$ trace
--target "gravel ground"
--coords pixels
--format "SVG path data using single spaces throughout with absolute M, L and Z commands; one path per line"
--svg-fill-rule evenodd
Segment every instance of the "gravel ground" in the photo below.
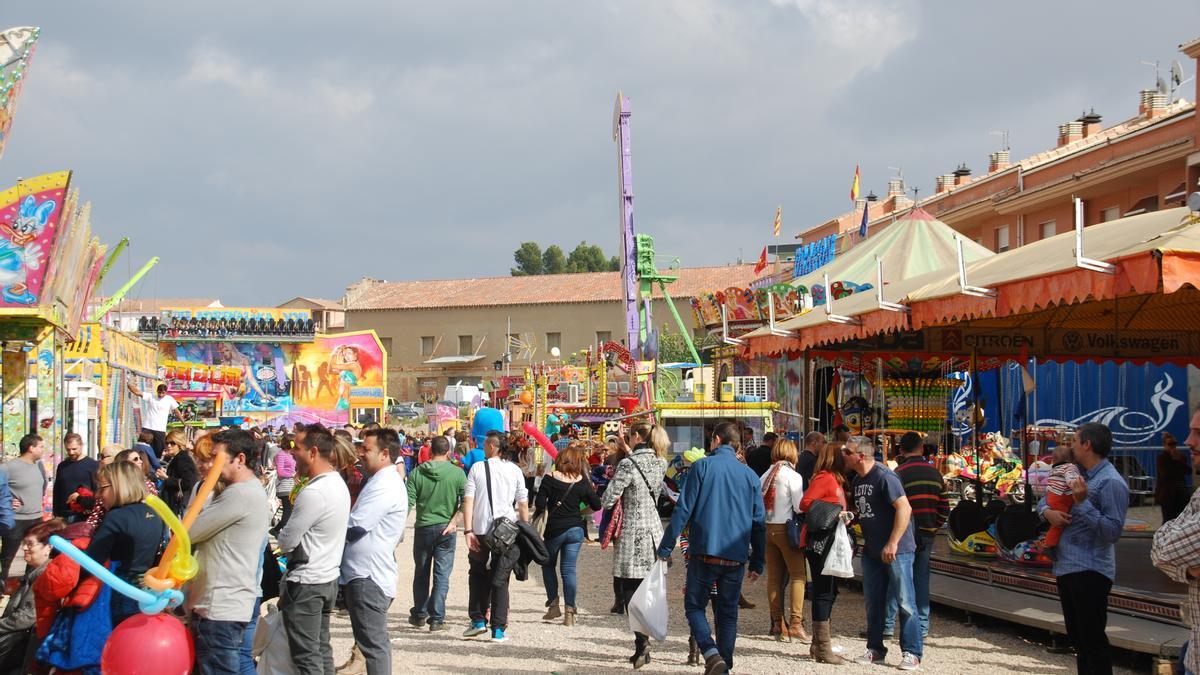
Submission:
M 529 581 L 511 583 L 512 603 L 507 643 L 493 645 L 484 639 L 463 640 L 460 636 L 467 623 L 467 565 L 465 540 L 460 536 L 447 604 L 449 632 L 434 634 L 410 626 L 406 621 L 411 602 L 411 529 L 396 554 L 400 564 L 399 587 L 390 622 L 394 672 L 457 673 L 468 671 L 483 673 L 537 672 L 592 673 L 631 669 L 626 659 L 632 652 L 632 638 L 624 616 L 611 615 L 611 554 L 592 544 L 585 544 L 579 560 L 579 617 L 575 628 L 543 622 L 545 596 L 539 567 L 532 567 Z M 1034 633 L 996 622 L 968 627 L 962 613 L 935 609 L 922 671 L 933 673 L 994 673 L 999 672 L 1074 673 L 1074 657 L 1047 653 L 1045 646 L 1021 636 Z M 841 667 L 817 664 L 808 659 L 808 645 L 775 642 L 764 635 L 769 624 L 765 578 L 746 586 L 745 594 L 758 608 L 741 611 L 739 636 L 735 656 L 736 672 L 772 673 L 809 672 L 874 672 L 876 667 L 849 664 Z M 682 610 L 682 598 L 672 597 L 669 639 L 652 647 L 653 661 L 640 672 L 701 672 L 701 668 L 686 666 L 688 629 Z M 832 615 L 835 640 L 853 657 L 865 650 L 865 640 L 856 637 L 866 623 L 862 594 L 855 590 L 842 589 Z M 348 617 L 343 611 L 335 616 L 332 629 L 336 664 L 347 659 L 353 642 Z M 670 575 L 670 588 L 682 588 L 684 571 L 677 554 Z M 887 662 L 893 666 L 899 661 L 899 645 L 891 643 Z M 1126 667 L 1117 667 L 1117 673 L 1137 672 Z

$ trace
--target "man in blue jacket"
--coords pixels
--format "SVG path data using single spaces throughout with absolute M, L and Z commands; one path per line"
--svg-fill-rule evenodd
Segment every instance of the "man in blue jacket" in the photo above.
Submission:
M 738 460 L 735 449 L 741 443 L 738 428 L 734 423 L 724 422 L 717 426 L 712 443 L 713 453 L 692 466 L 684 483 L 670 523 L 656 551 L 659 559 L 668 560 L 682 530 L 688 529 L 689 551 L 685 597 L 685 609 L 692 635 L 705 658 L 705 675 L 726 673 L 732 668 L 738 617 L 738 602 L 748 561 L 750 580 L 754 582 L 763 571 L 765 552 L 765 511 L 758 476 Z M 705 613 L 713 583 L 718 589 L 714 609 L 716 625 L 715 642 Z

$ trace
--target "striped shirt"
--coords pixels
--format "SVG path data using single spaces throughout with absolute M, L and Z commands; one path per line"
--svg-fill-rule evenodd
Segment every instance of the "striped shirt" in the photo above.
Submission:
M 942 474 L 922 456 L 904 456 L 894 471 L 902 482 L 906 495 L 912 509 L 912 519 L 919 531 L 926 534 L 936 533 L 947 521 L 949 513 L 949 505 Z
M 1055 577 L 1088 570 L 1098 572 L 1113 580 L 1116 573 L 1115 544 L 1122 534 L 1129 501 L 1129 491 L 1126 482 L 1109 461 L 1103 460 L 1089 470 L 1082 473 L 1088 489 L 1086 500 L 1073 506 L 1071 510 L 1072 522 L 1065 527 L 1058 549 L 1058 556 L 1053 568 Z M 1036 507 L 1040 516 L 1048 507 L 1044 496 Z
M 1187 507 L 1178 517 L 1164 524 L 1155 532 L 1151 554 L 1152 563 L 1173 580 L 1188 584 L 1187 608 L 1184 614 L 1190 619 L 1191 627 L 1190 645 L 1200 645 L 1200 580 L 1188 577 L 1187 572 L 1189 567 L 1200 565 L 1200 491 L 1195 491 L 1192 496 Z M 1200 673 L 1200 648 L 1189 648 L 1184 665 L 1189 672 Z

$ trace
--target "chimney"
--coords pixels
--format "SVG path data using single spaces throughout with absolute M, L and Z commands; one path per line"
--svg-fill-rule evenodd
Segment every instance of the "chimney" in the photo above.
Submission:
M 898 196 L 904 197 L 905 192 L 904 183 L 902 178 L 897 177 L 888 180 L 888 198 Z
M 950 190 L 954 185 L 954 180 L 955 178 L 953 174 L 944 174 L 936 177 L 935 184 L 935 194 L 942 194 Z
M 954 180 L 953 185 L 956 187 L 965 184 L 968 180 L 971 174 L 971 170 L 963 163 L 952 173 Z
M 872 203 L 878 201 L 878 196 L 871 190 L 866 197 L 866 201 Z
M 1061 147 L 1083 138 L 1083 124 L 1078 121 L 1059 124 L 1058 129 L 1059 134 L 1057 147 Z
M 1093 108 L 1088 112 L 1084 113 L 1077 121 L 1083 125 L 1083 137 L 1088 138 L 1100 132 L 1101 130 L 1101 123 L 1102 117 Z
M 1168 102 L 1167 94 L 1161 93 L 1157 91 L 1152 91 L 1148 99 L 1148 106 L 1147 117 L 1151 118 L 1155 118 L 1165 114 Z
M 1141 90 L 1139 93 L 1139 116 L 1149 116 L 1150 111 L 1151 109 L 1153 96 L 1157 93 L 1156 90 Z
M 1010 150 L 1002 150 L 994 152 L 989 155 L 989 163 L 988 172 L 991 173 L 1003 170 L 1011 166 L 1010 159 Z

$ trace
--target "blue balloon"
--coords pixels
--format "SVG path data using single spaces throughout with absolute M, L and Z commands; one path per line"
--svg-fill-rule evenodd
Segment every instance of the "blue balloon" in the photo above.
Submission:
M 183 602 L 183 594 L 174 588 L 160 593 L 153 593 L 147 590 L 137 588 L 117 576 L 102 564 L 96 561 L 65 539 L 57 535 L 52 535 L 49 541 L 50 545 L 69 557 L 83 568 L 118 592 L 137 602 L 140 610 L 147 614 L 157 614 L 169 607 L 175 607 Z

